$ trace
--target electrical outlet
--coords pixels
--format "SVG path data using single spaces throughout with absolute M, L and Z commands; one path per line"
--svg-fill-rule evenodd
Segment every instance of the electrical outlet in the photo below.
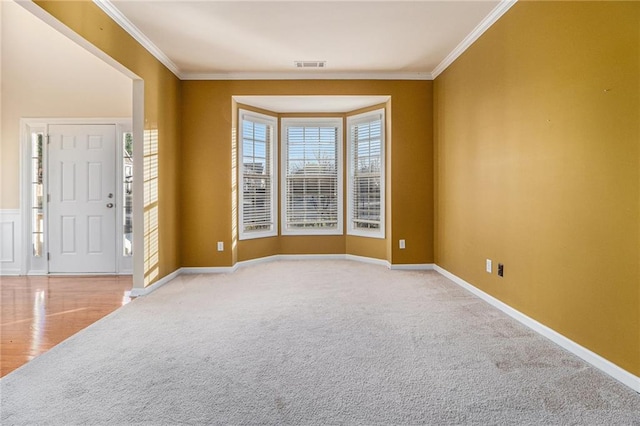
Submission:
M 401 249 L 405 249 L 406 247 L 405 241 L 404 239 L 400 239 L 399 242 L 399 248 Z
M 504 265 L 500 263 L 498 265 L 498 273 L 497 271 L 498 276 L 503 277 L 504 275 Z
M 490 259 L 486 259 L 486 272 L 488 273 L 492 273 L 492 260 Z
M 218 241 L 220 242 L 217 242 L 217 250 L 221 252 L 222 251 L 224 251 L 224 243 L 222 241 Z

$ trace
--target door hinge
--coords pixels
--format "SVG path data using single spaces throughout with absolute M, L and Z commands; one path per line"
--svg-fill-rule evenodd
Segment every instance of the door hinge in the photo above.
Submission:
M 47 202 L 50 202 L 50 194 L 47 194 Z
M 50 261 L 50 254 L 48 251 L 47 256 L 47 261 Z
M 47 135 L 45 135 L 46 139 L 46 143 L 49 144 L 50 142 L 50 137 L 47 133 Z

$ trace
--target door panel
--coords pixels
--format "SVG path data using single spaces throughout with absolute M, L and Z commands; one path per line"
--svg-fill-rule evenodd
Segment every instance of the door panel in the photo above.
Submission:
M 49 211 L 49 272 L 54 273 L 114 273 L 116 269 L 116 176 L 116 130 L 114 125 L 50 125 L 49 130 Z

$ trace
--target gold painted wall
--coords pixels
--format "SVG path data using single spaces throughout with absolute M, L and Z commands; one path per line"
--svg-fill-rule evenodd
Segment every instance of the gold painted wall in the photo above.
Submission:
M 183 215 L 182 228 L 182 265 L 196 267 L 229 266 L 238 261 L 276 254 L 325 254 L 348 253 L 385 259 L 395 264 L 433 263 L 433 176 L 432 81 L 315 81 L 301 80 L 295 81 L 183 81 L 182 124 L 183 145 L 182 158 Z M 387 213 L 387 241 L 337 236 L 291 236 L 238 242 L 234 240 L 233 220 L 232 165 L 232 137 L 235 121 L 233 114 L 232 96 L 242 95 L 390 95 L 392 130 L 389 125 L 386 132 L 392 136 L 387 141 L 391 182 Z M 400 237 L 407 239 L 407 250 L 397 250 L 397 241 Z M 223 241 L 227 249 L 223 252 L 216 252 L 216 241 Z
M 144 80 L 144 105 L 145 139 L 152 139 L 157 134 L 157 154 L 158 166 L 157 203 L 151 205 L 157 208 L 158 224 L 156 228 L 147 217 L 152 212 L 152 208 L 145 208 L 146 225 L 158 230 L 156 234 L 149 236 L 150 243 L 146 248 L 149 252 L 145 273 L 150 283 L 174 271 L 181 266 L 179 249 L 180 203 L 179 179 L 180 173 L 180 115 L 178 111 L 181 95 L 181 83 L 177 78 L 91 1 L 34 1 L 38 5 L 88 41 Z M 149 152 L 151 143 L 145 140 L 145 152 Z M 154 190 L 147 190 L 144 197 L 149 197 Z M 142 178 L 142 172 L 135 178 Z M 157 244 L 152 242 L 157 237 Z
M 519 2 L 435 81 L 436 263 L 490 294 L 638 376 L 640 373 L 640 2 Z M 505 264 L 505 278 L 484 272 L 486 258 Z

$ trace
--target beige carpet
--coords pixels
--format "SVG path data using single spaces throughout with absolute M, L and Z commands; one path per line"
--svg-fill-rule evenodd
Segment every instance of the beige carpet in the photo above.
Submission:
M 145 297 L 138 299 L 0 380 L 2 425 L 21 424 L 150 424 L 300 425 L 537 424 L 640 425 L 640 396 L 456 286 L 435 272 L 391 271 L 383 267 L 347 261 L 299 261 L 267 263 L 243 268 L 232 274 L 183 276 Z

